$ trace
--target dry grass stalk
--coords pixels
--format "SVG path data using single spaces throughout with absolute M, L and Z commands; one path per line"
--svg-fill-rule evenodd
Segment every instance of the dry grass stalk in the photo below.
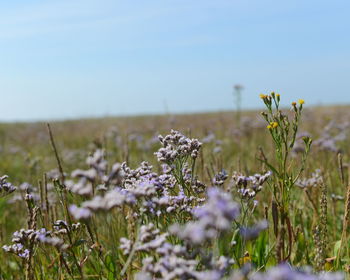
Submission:
M 349 223 L 350 211 L 350 177 L 349 180 L 347 190 L 345 206 L 345 210 L 343 220 L 343 226 L 341 238 L 341 242 L 340 247 L 338 252 L 337 261 L 339 263 L 342 253 L 342 249 L 347 239 L 347 228 Z M 349 169 L 349 175 L 350 173 L 350 167 Z

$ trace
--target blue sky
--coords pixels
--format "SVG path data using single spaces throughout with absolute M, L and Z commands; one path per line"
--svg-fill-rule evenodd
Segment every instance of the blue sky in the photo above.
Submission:
M 259 94 L 273 90 L 279 92 L 286 104 L 298 98 L 304 98 L 307 105 L 350 103 L 350 19 L 349 15 L 350 1 L 297 0 L 293 1 L 235 0 L 200 0 L 150 0 L 144 1 L 90 0 L 26 1 L 0 1 L 0 91 L 1 103 L 0 120 L 36 120 L 150 113 L 211 111 L 233 109 L 232 86 L 237 83 L 244 85 L 243 108 L 255 108 L 260 106 Z

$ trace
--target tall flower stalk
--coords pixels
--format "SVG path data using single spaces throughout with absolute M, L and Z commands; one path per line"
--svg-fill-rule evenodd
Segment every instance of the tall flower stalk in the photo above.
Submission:
M 299 126 L 304 100 L 300 99 L 298 103 L 292 102 L 292 108 L 293 116 L 291 117 L 281 111 L 280 104 L 280 95 L 273 92 L 269 95 L 259 95 L 268 110 L 261 113 L 267 124 L 267 128 L 273 141 L 275 154 L 275 161 L 270 161 L 264 155 L 259 159 L 273 171 L 273 182 L 272 186 L 273 198 L 273 204 L 278 206 L 273 208 L 273 217 L 279 217 L 274 219 L 274 225 L 277 242 L 276 249 L 276 257 L 279 262 L 285 261 L 289 259 L 291 255 L 293 238 L 292 237 L 292 227 L 289 215 L 289 209 L 292 189 L 304 169 L 308 153 L 309 153 L 312 141 L 310 137 L 304 137 L 303 141 L 305 145 L 301 161 L 296 168 L 292 168 L 293 162 L 290 158 L 291 152 L 294 147 Z M 288 234 L 288 244 L 286 244 L 286 238 Z M 278 215 L 275 214 L 277 209 Z

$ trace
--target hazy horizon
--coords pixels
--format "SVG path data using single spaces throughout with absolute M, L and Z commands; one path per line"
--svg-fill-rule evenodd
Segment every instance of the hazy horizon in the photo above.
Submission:
M 160 116 L 161 117 L 171 117 L 191 115 L 221 114 L 233 114 L 234 117 L 237 110 L 233 108 L 231 109 L 220 109 L 206 110 L 169 112 L 149 112 L 145 113 L 141 112 L 137 113 L 122 114 L 90 115 L 84 115 L 73 117 L 65 117 L 63 116 L 59 118 L 42 118 L 32 119 L 28 118 L 24 119 L 14 119 L 0 120 L 0 123 L 6 124 L 17 123 L 41 123 L 62 122 L 69 121 L 92 120 L 120 118 L 131 118 Z M 350 103 L 348 104 L 304 104 L 304 110 L 322 109 L 344 107 L 350 107 Z M 259 117 L 259 113 L 265 109 L 264 105 L 250 108 L 242 108 L 240 112 L 244 115 L 246 113 L 256 112 L 258 113 L 257 117 Z M 288 104 L 281 107 L 282 110 L 288 110 L 291 108 Z

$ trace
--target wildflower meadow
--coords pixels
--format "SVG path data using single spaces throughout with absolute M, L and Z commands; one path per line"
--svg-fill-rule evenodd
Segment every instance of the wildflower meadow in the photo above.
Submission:
M 280 105 L 283 95 L 273 93 L 260 95 L 263 111 L 226 112 L 206 114 L 108 118 L 46 123 L 0 124 L 0 245 L 0 279 L 99 279 L 103 280 L 124 279 L 150 280 L 154 279 L 245 280 L 335 280 L 348 279 L 350 267 L 349 232 L 350 209 L 349 158 L 350 124 L 348 107 L 307 108 L 307 100 L 290 101 L 290 107 Z

